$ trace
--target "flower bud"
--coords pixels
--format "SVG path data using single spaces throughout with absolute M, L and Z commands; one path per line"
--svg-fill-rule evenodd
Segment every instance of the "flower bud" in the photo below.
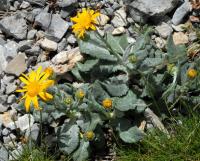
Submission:
M 112 100 L 109 98 L 105 98 L 107 99 L 104 99 L 102 103 L 104 108 L 108 109 L 112 108 Z
M 194 79 L 197 75 L 197 71 L 194 69 L 188 69 L 187 74 L 187 75 L 190 79 Z
M 85 92 L 81 89 L 79 89 L 76 93 L 76 95 L 75 93 L 76 98 L 81 99 L 83 99 L 85 95 Z
M 71 97 L 69 96 L 65 99 L 65 103 L 68 105 L 71 105 L 73 101 Z
M 134 64 L 135 63 L 137 62 L 137 57 L 135 55 L 131 55 L 130 57 L 129 55 L 129 62 Z
M 94 139 L 95 135 L 93 131 L 88 131 L 85 133 L 85 137 L 88 138 L 86 139 L 90 141 Z

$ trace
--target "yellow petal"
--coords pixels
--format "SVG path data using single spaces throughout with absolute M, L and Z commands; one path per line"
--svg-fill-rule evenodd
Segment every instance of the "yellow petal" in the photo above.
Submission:
M 41 87 L 41 90 L 43 90 L 53 85 L 54 85 L 54 80 L 48 80 L 44 82 L 40 82 L 41 84 L 40 83 Z
M 41 109 L 39 108 L 38 99 L 36 95 L 35 97 L 31 98 L 33 104 L 35 109 L 37 110 Z
M 23 77 L 19 77 L 20 80 L 24 83 L 28 85 L 29 83 L 29 81 Z
M 47 101 L 53 98 L 54 97 L 50 94 L 46 92 L 40 92 L 39 95 L 44 101 Z
M 26 112 L 29 112 L 30 111 L 30 107 L 31 99 L 28 95 L 25 100 L 25 106 Z
M 16 90 L 16 92 L 26 92 L 28 90 L 26 89 L 20 89 Z

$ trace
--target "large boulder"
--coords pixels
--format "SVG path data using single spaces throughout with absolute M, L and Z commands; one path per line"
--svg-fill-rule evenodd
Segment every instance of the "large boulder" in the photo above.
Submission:
M 179 1 L 180 0 L 124 0 L 128 7 L 129 12 L 131 16 L 135 21 L 145 23 L 149 17 L 161 17 L 165 15 L 175 8 Z

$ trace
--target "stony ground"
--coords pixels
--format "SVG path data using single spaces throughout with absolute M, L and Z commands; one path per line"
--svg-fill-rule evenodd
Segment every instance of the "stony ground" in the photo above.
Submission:
M 28 135 L 29 133 L 28 114 L 23 115 L 17 108 L 19 95 L 14 92 L 20 85 L 18 78 L 21 73 L 35 69 L 39 64 L 44 67 L 51 66 L 62 81 L 72 82 L 73 80 L 69 73 L 77 61 L 81 61 L 83 58 L 77 46 L 77 41 L 71 30 L 72 23 L 70 21 L 70 16 L 74 16 L 79 8 L 86 7 L 90 7 L 97 10 L 100 10 L 101 14 L 99 21 L 98 29 L 101 35 L 110 32 L 114 35 L 119 35 L 126 32 L 129 36 L 129 42 L 135 42 L 138 34 L 132 29 L 136 27 L 140 28 L 140 25 L 145 24 L 153 25 L 157 33 L 152 38 L 158 47 L 164 50 L 167 37 L 173 33 L 173 38 L 176 44 L 184 44 L 189 45 L 198 40 L 198 36 L 194 30 L 186 30 L 182 28 L 192 26 L 198 28 L 200 25 L 200 0 L 195 0 L 191 1 L 185 0 L 108 0 L 93 0 L 91 1 L 83 0 L 1 0 L 0 2 L 0 143 L 10 147 L 16 146 L 20 150 L 22 142 L 16 135 L 16 129 L 19 129 L 21 133 Z M 39 133 L 38 123 L 31 116 L 32 134 L 32 138 L 36 140 Z M 0 144 L 0 161 L 11 159 L 6 150 Z M 16 149 L 12 153 L 16 153 Z

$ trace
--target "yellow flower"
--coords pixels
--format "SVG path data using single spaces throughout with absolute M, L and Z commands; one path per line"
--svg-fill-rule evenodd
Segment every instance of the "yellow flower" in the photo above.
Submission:
M 192 79 L 196 77 L 197 75 L 197 71 L 194 69 L 188 69 L 187 74 L 188 77 Z
M 72 20 L 75 24 L 72 27 L 73 31 L 78 38 L 83 38 L 86 31 L 86 30 L 93 29 L 91 30 L 96 30 L 96 26 L 94 26 L 98 23 L 96 19 L 100 14 L 99 12 L 95 12 L 94 10 L 90 10 L 90 9 L 83 8 L 82 11 L 83 12 L 78 12 L 76 16 L 71 18 L 71 22 Z
M 108 109 L 112 107 L 112 100 L 108 98 L 107 98 L 103 100 L 103 104 L 102 102 L 104 108 Z
M 76 90 L 76 94 L 75 94 L 78 99 L 82 99 L 85 95 L 85 92 L 81 89 L 80 88 L 77 92 Z
M 42 73 L 42 68 L 41 66 L 35 71 L 31 71 L 28 75 L 22 74 L 22 76 L 18 78 L 26 85 L 21 89 L 15 91 L 25 93 L 23 97 L 20 99 L 25 99 L 25 108 L 27 112 L 30 111 L 30 106 L 31 102 L 33 104 L 35 109 L 37 110 L 41 109 L 39 107 L 38 100 L 38 96 L 45 101 L 47 101 L 53 98 L 53 96 L 47 92 L 46 93 L 46 89 L 54 84 L 54 81 L 52 80 L 48 80 L 49 76 L 50 76 L 48 72 L 47 73 L 43 71 Z
M 93 131 L 88 131 L 85 133 L 85 137 L 90 141 L 94 139 L 95 135 Z

